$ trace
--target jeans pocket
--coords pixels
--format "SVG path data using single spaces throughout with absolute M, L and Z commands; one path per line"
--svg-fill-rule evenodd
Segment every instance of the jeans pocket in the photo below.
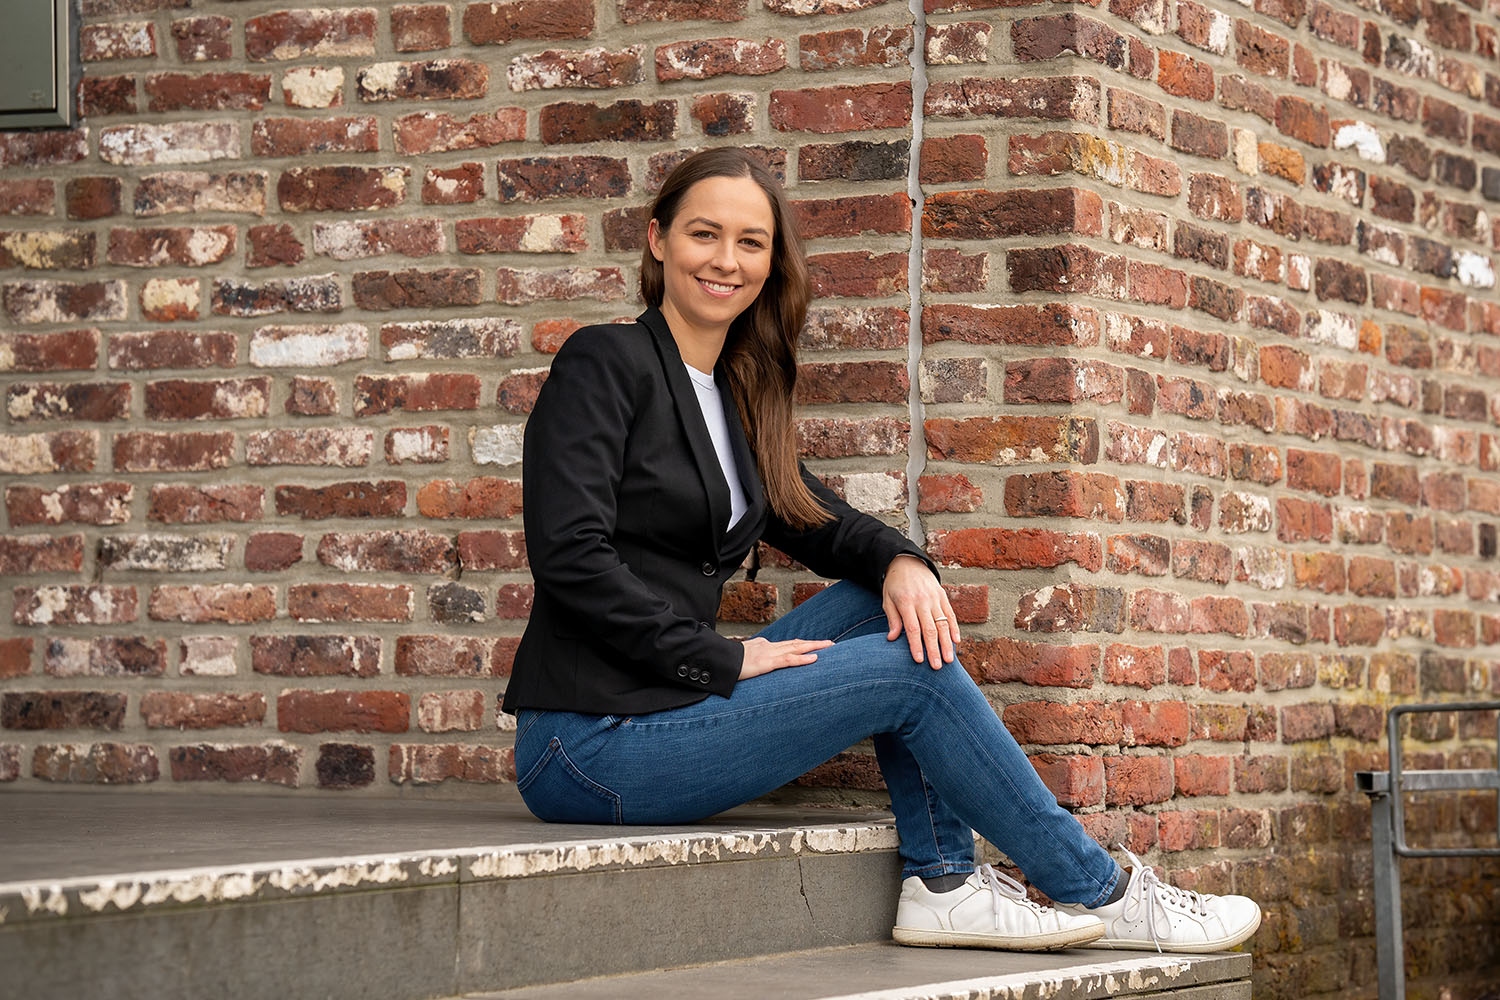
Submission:
M 519 781 L 517 787 L 527 807 L 540 819 L 550 822 L 613 824 L 621 823 L 621 800 L 619 795 L 587 777 L 570 760 L 559 740 L 553 737 L 541 757 Z

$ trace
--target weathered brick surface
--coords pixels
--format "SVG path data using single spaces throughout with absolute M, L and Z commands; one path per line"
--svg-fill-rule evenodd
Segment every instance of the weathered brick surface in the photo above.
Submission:
M 1370 906 L 1358 891 L 1364 814 L 1346 773 L 1379 761 L 1382 711 L 1401 702 L 1500 694 L 1500 316 L 1493 261 L 1500 248 L 1500 20 L 1481 2 L 1112 0 L 1065 10 L 994 0 L 929 0 L 920 21 L 900 4 L 722 0 L 522 0 L 305 8 L 217 1 L 89 0 L 83 6 L 81 128 L 0 134 L 0 568 L 11 582 L 12 610 L 0 632 L 0 779 L 8 783 L 260 781 L 316 792 L 408 783 L 447 795 L 515 780 L 507 729 L 493 713 L 533 596 L 520 520 L 521 433 L 554 352 L 578 326 L 632 315 L 645 201 L 690 148 L 733 142 L 785 178 L 809 249 L 816 298 L 801 342 L 798 438 L 812 467 L 853 501 L 904 528 L 909 504 L 964 623 L 963 662 L 1034 756 L 1039 774 L 1098 838 L 1125 842 L 1208 890 L 1260 894 L 1268 921 L 1255 942 L 1257 997 L 1363 996 L 1371 992 Z M 1498 965 L 1495 909 L 1440 868 L 1412 868 L 1416 987 L 1460 995 Z M 805 572 L 765 552 L 759 577 L 727 587 L 720 615 L 738 635 L 816 591 Z M 853 751 L 804 780 L 858 798 L 884 788 L 871 758 Z M 1483 729 L 1431 721 L 1411 738 L 1439 764 L 1472 755 Z M 1461 843 L 1493 816 L 1445 805 L 1422 814 L 1431 837 Z M 914 50 L 927 62 L 925 91 L 908 64 Z

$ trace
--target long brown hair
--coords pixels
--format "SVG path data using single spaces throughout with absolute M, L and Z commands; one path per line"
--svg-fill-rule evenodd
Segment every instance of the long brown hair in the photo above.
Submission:
M 749 440 L 770 508 L 788 524 L 805 529 L 825 522 L 831 517 L 800 478 L 793 413 L 794 392 L 797 373 L 796 344 L 805 319 L 811 292 L 806 260 L 794 216 L 782 188 L 762 164 L 738 148 L 716 148 L 694 154 L 677 166 L 664 181 L 649 214 L 664 232 L 674 219 L 687 190 L 708 177 L 749 177 L 763 190 L 770 204 L 775 221 L 770 272 L 758 298 L 732 322 L 719 360 Z M 654 307 L 662 306 L 665 285 L 663 265 L 652 255 L 649 245 L 643 251 L 640 282 L 643 301 Z

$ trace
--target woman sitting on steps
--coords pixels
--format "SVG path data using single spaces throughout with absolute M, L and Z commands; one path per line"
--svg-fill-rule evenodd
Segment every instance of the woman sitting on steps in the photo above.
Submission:
M 652 208 L 640 282 L 647 309 L 634 324 L 582 328 L 559 351 L 527 425 L 524 454 L 524 517 L 536 598 L 503 704 L 518 717 L 515 756 L 520 793 L 538 818 L 559 822 L 653 824 L 694 822 L 767 793 L 872 735 L 896 819 L 904 870 L 894 936 L 903 944 L 1037 950 L 1084 945 L 1200 952 L 1234 947 L 1256 931 L 1261 911 L 1246 897 L 1205 895 L 1169 887 L 1134 856 L 1126 873 L 1057 802 L 955 655 L 960 632 L 931 560 L 900 533 L 838 499 L 797 461 L 793 421 L 796 346 L 810 296 L 807 266 L 785 194 L 764 168 L 740 150 L 725 148 L 694 154 L 667 178 Z M 823 576 L 842 579 L 743 643 L 722 637 L 713 629 L 723 585 L 762 539 Z M 1005 853 L 1057 907 L 1030 902 L 1022 886 L 988 866 L 975 867 L 971 826 Z

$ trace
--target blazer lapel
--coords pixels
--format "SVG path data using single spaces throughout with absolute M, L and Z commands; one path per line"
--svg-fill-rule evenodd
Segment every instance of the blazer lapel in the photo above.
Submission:
M 705 424 L 697 395 L 666 322 L 658 309 L 651 307 L 637 319 L 652 332 L 678 418 L 689 444 L 694 464 L 704 487 L 712 534 L 710 539 L 714 553 L 718 552 L 725 533 L 730 510 L 729 491 Z M 731 427 L 738 427 L 737 416 Z

